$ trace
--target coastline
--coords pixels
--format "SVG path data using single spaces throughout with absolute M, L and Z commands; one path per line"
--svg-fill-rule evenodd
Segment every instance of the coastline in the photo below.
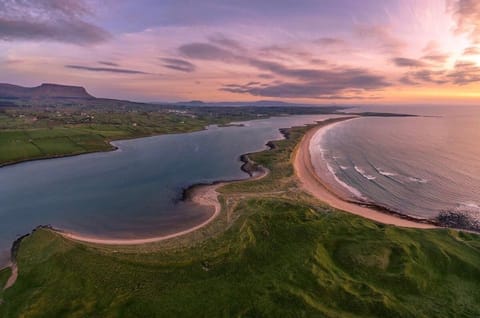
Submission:
M 108 141 L 109 149 L 101 150 L 95 150 L 75 153 L 55 155 L 49 155 L 35 158 L 16 160 L 18 161 L 12 161 L 0 163 L 0 169 L 6 167 L 24 164 L 37 161 L 66 158 L 92 154 L 96 153 L 100 153 L 113 152 L 120 149 L 112 143 L 114 142 L 124 140 L 129 140 L 127 139 L 122 139 L 120 140 L 116 140 Z M 144 138 L 143 136 L 138 138 Z M 132 138 L 135 139 L 137 138 Z
M 66 238 L 81 242 L 106 245 L 137 245 L 154 243 L 174 238 L 188 234 L 197 230 L 211 223 L 221 212 L 221 205 L 218 199 L 219 194 L 216 190 L 225 184 L 238 182 L 258 180 L 268 175 L 269 169 L 257 164 L 249 158 L 249 153 L 241 155 L 239 159 L 243 164 L 240 168 L 242 171 L 249 175 L 249 178 L 236 180 L 220 180 L 207 184 L 203 183 L 193 184 L 182 191 L 181 201 L 187 200 L 201 206 L 209 207 L 213 207 L 214 211 L 212 215 L 206 220 L 199 224 L 185 230 L 165 235 L 139 239 L 107 239 L 67 232 L 60 229 L 51 229 Z M 270 140 L 266 145 L 269 149 L 273 148 Z M 287 138 L 284 130 L 280 129 L 284 138 Z
M 206 226 L 216 219 L 221 212 L 222 206 L 218 199 L 219 193 L 217 189 L 228 183 L 257 180 L 263 178 L 269 174 L 269 170 L 264 167 L 253 162 L 249 157 L 249 152 L 240 156 L 242 163 L 241 170 L 248 174 L 250 178 L 238 180 L 221 180 L 208 184 L 195 184 L 183 190 L 182 200 L 189 200 L 202 206 L 212 207 L 214 211 L 208 219 L 193 227 L 175 233 L 147 238 L 117 239 L 100 238 L 68 232 L 48 226 L 40 226 L 36 228 L 46 227 L 66 238 L 83 243 L 124 246 L 138 245 L 154 243 L 186 235 Z M 318 130 L 329 128 L 338 123 L 356 118 L 350 117 L 332 118 L 319 122 L 303 136 L 294 153 L 294 169 L 297 176 L 297 159 L 302 155 L 308 154 L 308 161 L 311 168 L 310 177 L 315 176 L 316 181 L 323 189 L 325 197 L 314 195 L 322 201 L 336 208 L 371 219 L 378 222 L 404 227 L 419 228 L 437 228 L 434 224 L 427 220 L 416 220 L 404 215 L 392 216 L 394 212 L 373 204 L 348 201 L 341 198 L 332 191 L 328 187 L 315 173 L 310 157 L 309 146 L 312 138 Z M 15 241 L 12 248 L 12 261 L 7 267 L 12 267 L 12 275 L 7 284 L 8 288 L 14 284 L 18 272 L 14 258 L 14 249 L 27 234 Z M 289 138 L 289 129 L 279 129 L 284 138 Z M 113 148 L 106 151 L 118 151 L 118 147 L 112 143 L 120 140 L 108 141 Z M 374 213 L 373 217 L 357 212 L 357 208 L 367 212 Z M 51 158 L 39 158 L 11 164 L 21 164 L 29 161 L 44 160 Z M 270 141 L 265 144 L 270 149 L 276 148 L 274 144 Z M 86 153 L 61 156 L 66 157 L 88 154 Z M 313 193 L 306 188 L 302 181 L 302 188 L 309 193 Z M 337 201 L 331 201 L 328 197 L 332 197 Z M 389 222 L 391 218 L 395 222 Z M 304 147 L 303 151 L 298 151 Z
M 105 245 L 139 245 L 159 242 L 188 234 L 206 226 L 216 219 L 221 212 L 222 208 L 220 201 L 218 199 L 219 193 L 217 189 L 226 184 L 230 183 L 246 181 L 258 180 L 267 176 L 269 172 L 268 169 L 262 167 L 253 173 L 249 173 L 250 178 L 243 180 L 219 181 L 209 184 L 199 184 L 193 185 L 183 191 L 182 200 L 188 200 L 198 205 L 208 207 L 213 207 L 214 211 L 212 215 L 206 220 L 199 224 L 185 230 L 165 235 L 147 238 L 131 239 L 109 239 L 99 238 L 92 236 L 86 236 L 69 232 L 66 232 L 59 229 L 51 229 L 66 238 L 84 243 L 89 243 Z
M 251 177 L 238 180 L 219 180 L 208 184 L 200 183 L 194 184 L 183 190 L 181 200 L 189 200 L 200 205 L 214 208 L 213 214 L 205 221 L 191 228 L 181 231 L 166 235 L 139 239 L 107 239 L 67 232 L 61 229 L 54 228 L 50 225 L 39 225 L 29 233 L 20 237 L 13 242 L 11 250 L 10 263 L 0 268 L 12 268 L 12 274 L 7 284 L 9 287 L 15 283 L 18 274 L 18 270 L 15 259 L 16 251 L 22 239 L 30 235 L 38 228 L 47 228 L 61 235 L 66 238 L 80 242 L 104 245 L 137 245 L 154 243 L 174 238 L 191 233 L 211 223 L 221 213 L 221 205 L 218 199 L 219 193 L 215 190 L 228 183 L 257 180 L 269 175 L 269 169 L 257 164 L 249 158 L 250 152 L 240 155 L 239 160 L 243 163 L 240 169 Z M 142 138 L 149 138 L 161 135 L 155 135 L 135 137 L 115 140 L 108 140 L 108 145 L 112 148 L 105 150 L 79 153 L 28 159 L 14 162 L 4 163 L 0 163 L 0 168 L 8 166 L 24 164 L 34 161 L 53 159 L 85 155 L 96 153 L 120 151 L 120 147 L 114 144 L 124 140 L 128 140 Z M 273 145 L 270 140 L 265 144 L 268 150 L 273 149 Z M 284 138 L 288 138 L 285 129 L 278 129 Z M 203 129 L 197 131 L 207 130 L 209 126 L 205 126 Z
M 53 159 L 57 159 L 73 157 L 98 153 L 102 153 L 115 152 L 121 149 L 114 143 L 125 141 L 166 135 L 192 133 L 207 130 L 209 125 L 207 125 L 201 129 L 184 132 L 150 134 L 130 136 L 124 136 L 118 139 L 112 138 L 105 138 L 105 144 L 108 148 L 97 150 L 88 150 L 80 152 L 63 154 L 53 155 L 48 155 L 36 157 L 32 158 L 22 159 L 0 163 L 0 169 L 6 167 L 17 165 L 24 164 L 32 162 Z
M 66 238 L 80 242 L 107 245 L 138 245 L 158 242 L 187 234 L 197 230 L 211 223 L 221 212 L 221 205 L 218 199 L 218 194 L 217 189 L 226 183 L 224 182 L 218 182 L 218 183 L 207 185 L 199 185 L 192 189 L 189 197 L 192 202 L 202 206 L 213 207 L 214 212 L 208 219 L 197 225 L 188 229 L 170 234 L 166 235 L 147 238 L 135 239 L 106 239 L 67 232 L 57 229 L 53 230 Z
M 376 222 L 402 227 L 424 229 L 428 229 L 439 228 L 434 222 L 426 219 L 419 219 L 398 213 L 374 204 L 346 200 L 332 190 L 328 183 L 324 181 L 325 177 L 319 176 L 312 163 L 310 149 L 310 144 L 313 137 L 318 133 L 322 133 L 339 123 L 357 118 L 358 117 L 349 117 L 328 121 L 320 124 L 307 131 L 298 145 L 293 156 L 293 162 L 295 174 L 299 180 L 301 188 L 305 191 L 321 201 L 337 209 L 369 219 Z

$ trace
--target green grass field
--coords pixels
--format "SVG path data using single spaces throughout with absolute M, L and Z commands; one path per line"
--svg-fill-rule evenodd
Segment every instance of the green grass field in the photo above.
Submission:
M 4 131 L 0 132 L 0 164 L 11 163 L 27 160 L 52 157 L 66 155 L 71 155 L 89 152 L 108 150 L 113 148 L 108 143 L 105 137 L 89 130 L 73 128 L 54 128 L 50 129 Z
M 480 239 L 477 235 L 448 230 L 414 230 L 382 225 L 329 208 L 298 189 L 290 162 L 292 151 L 307 128 L 290 129 L 290 139 L 276 142 L 273 150 L 250 155 L 253 159 L 269 168 L 272 174 L 262 180 L 241 182 L 228 185 L 221 189 L 224 209 L 218 219 L 199 232 L 166 242 L 135 247 L 106 247 L 74 243 L 47 229 L 40 229 L 22 241 L 18 252 L 19 278 L 13 287 L 1 293 L 0 317 L 476 317 L 480 316 Z M 5 275 L 0 272 L 0 283 Z
M 0 165 L 19 162 L 29 160 L 109 150 L 114 148 L 108 143 L 113 140 L 133 138 L 162 134 L 190 132 L 203 129 L 209 122 L 197 119 L 184 119 L 182 125 L 180 117 L 172 115 L 156 116 L 133 115 L 125 113 L 112 116 L 108 121 L 99 115 L 95 122 L 86 124 L 68 124 L 61 121 L 53 123 L 49 122 L 37 123 L 24 127 L 25 122 L 18 120 L 11 124 L 4 116 L 0 118 Z
M 17 107 L 0 108 L 0 166 L 28 160 L 111 150 L 110 141 L 164 134 L 191 132 L 201 130 L 211 124 L 225 125 L 232 122 L 292 114 L 328 114 L 340 109 L 336 107 L 210 107 L 206 106 L 196 107 L 143 104 L 125 101 L 97 99 L 91 100 L 66 101 L 56 100 L 36 100 L 16 101 Z

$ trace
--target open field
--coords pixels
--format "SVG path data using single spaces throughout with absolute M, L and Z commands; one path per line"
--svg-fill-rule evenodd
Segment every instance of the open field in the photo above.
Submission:
M 209 316 L 286 317 L 300 316 L 349 317 L 469 317 L 480 316 L 480 239 L 477 235 L 444 229 L 426 230 L 406 229 L 380 224 L 330 208 L 299 189 L 291 162 L 293 151 L 308 127 L 289 129 L 289 139 L 272 143 L 274 149 L 250 155 L 252 159 L 270 169 L 271 173 L 263 179 L 229 184 L 220 189 L 223 211 L 216 220 L 201 230 L 166 242 L 129 247 L 82 244 L 68 240 L 49 229 L 39 229 L 21 242 L 18 254 L 19 276 L 14 286 L 1 294 L 0 317 L 88 317 L 202 317 Z

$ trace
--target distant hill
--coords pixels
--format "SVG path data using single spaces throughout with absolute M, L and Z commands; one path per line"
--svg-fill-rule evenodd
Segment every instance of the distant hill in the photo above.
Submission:
M 174 105 L 189 106 L 207 106 L 205 107 L 214 106 L 234 107 L 249 106 L 255 106 L 274 107 L 281 106 L 290 107 L 301 106 L 305 107 L 318 106 L 320 105 L 309 104 L 295 103 L 290 103 L 281 101 L 269 100 L 254 101 L 248 102 L 206 102 L 195 100 L 193 101 L 178 102 Z
M 55 84 L 50 84 L 46 83 L 36 87 L 24 87 L 10 84 L 0 83 L 0 98 L 10 99 L 19 98 L 31 98 L 35 99 L 48 98 L 68 98 L 91 99 L 96 97 L 91 95 L 87 92 L 85 88 L 77 86 L 71 86 Z

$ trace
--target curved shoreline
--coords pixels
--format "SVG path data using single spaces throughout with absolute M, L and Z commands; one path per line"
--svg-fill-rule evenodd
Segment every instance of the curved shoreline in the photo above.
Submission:
M 194 185 L 185 191 L 189 193 L 184 196 L 193 202 L 201 206 L 212 207 L 214 208 L 214 213 L 206 220 L 199 224 L 185 230 L 165 235 L 147 238 L 133 239 L 106 239 L 67 232 L 57 229 L 52 229 L 56 232 L 66 238 L 85 243 L 91 243 L 105 245 L 137 245 L 154 243 L 174 238 L 188 234 L 206 226 L 212 222 L 221 213 L 222 207 L 220 202 L 218 199 L 219 194 L 217 189 L 226 184 L 236 182 L 257 180 L 263 178 L 268 175 L 269 171 L 263 167 L 260 173 L 253 177 L 244 180 L 222 181 L 216 182 L 212 184 L 204 184 Z
M 18 272 L 14 258 L 14 250 L 23 238 L 28 236 L 34 231 L 39 228 L 47 228 L 66 238 L 80 242 L 104 245 L 138 245 L 158 242 L 188 234 L 197 230 L 211 223 L 221 212 L 221 205 L 218 199 L 219 194 L 216 190 L 227 183 L 238 182 L 261 179 L 269 174 L 269 170 L 261 165 L 258 165 L 248 157 L 250 153 L 245 153 L 240 156 L 239 160 L 243 163 L 240 169 L 251 177 L 250 178 L 237 180 L 220 180 L 207 184 L 194 184 L 183 190 L 181 200 L 189 200 L 200 205 L 214 208 L 214 212 L 208 219 L 193 227 L 177 232 L 165 235 L 146 238 L 132 239 L 112 239 L 83 235 L 52 227 L 51 225 L 38 225 L 32 232 L 22 236 L 15 241 L 12 246 L 11 259 L 9 264 L 0 268 L 1 269 L 10 267 L 12 270 L 12 281 L 7 285 L 13 285 L 16 279 Z M 16 162 L 12 162 L 0 164 L 0 168 L 8 166 L 26 164 L 32 161 L 36 161 L 86 155 L 105 152 L 114 152 L 122 149 L 114 143 L 126 140 L 141 138 L 154 138 L 163 134 L 157 135 L 129 138 L 117 140 L 109 140 L 108 143 L 112 149 L 74 154 L 62 155 L 51 157 L 29 159 Z M 282 129 L 278 129 L 285 139 L 287 137 L 285 131 Z M 271 140 L 264 144 L 270 149 L 272 149 Z M 203 129 L 197 131 L 207 130 L 209 126 L 205 126 Z
M 315 170 L 311 160 L 310 145 L 313 136 L 320 132 L 324 132 L 340 122 L 355 119 L 351 117 L 349 118 L 343 118 L 322 123 L 307 131 L 298 145 L 293 156 L 293 162 L 295 174 L 300 181 L 300 184 L 303 190 L 312 195 L 321 201 L 333 207 L 380 223 L 393 225 L 401 227 L 425 229 L 431 229 L 439 227 L 429 220 L 418 219 L 391 211 L 383 207 L 368 203 L 364 203 L 349 201 L 344 199 L 334 192 Z
M 202 206 L 214 207 L 214 212 L 208 219 L 197 225 L 188 229 L 170 234 L 166 235 L 140 239 L 107 239 L 66 232 L 56 229 L 54 230 L 66 238 L 86 243 L 92 243 L 106 245 L 136 245 L 153 243 L 173 238 L 187 234 L 197 230 L 211 223 L 221 212 L 221 205 L 218 199 L 219 194 L 216 190 L 221 186 L 225 184 L 225 182 L 221 182 L 210 185 L 204 185 L 196 187 L 193 191 L 193 195 L 191 195 L 191 201 Z

